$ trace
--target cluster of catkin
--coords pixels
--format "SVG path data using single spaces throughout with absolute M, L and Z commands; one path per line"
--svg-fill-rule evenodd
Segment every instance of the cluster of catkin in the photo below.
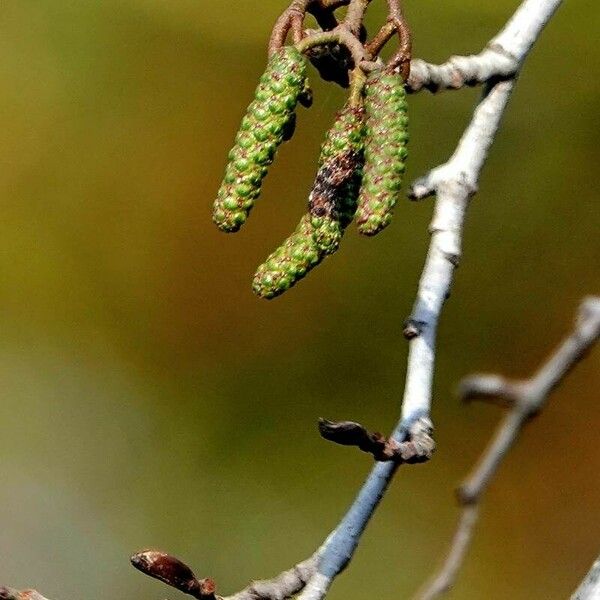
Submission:
M 407 105 L 403 79 L 398 73 L 383 69 L 370 73 L 359 94 L 353 94 L 345 106 L 338 112 L 321 148 L 317 174 L 308 200 L 308 209 L 293 234 L 260 265 L 254 277 L 253 290 L 258 296 L 269 299 L 278 296 L 291 287 L 326 257 L 338 249 L 345 229 L 354 219 L 360 233 L 369 236 L 375 235 L 390 223 L 401 185 L 407 156 L 408 128 Z M 260 193 L 262 182 L 280 144 L 292 136 L 295 123 L 295 109 L 298 102 L 310 106 L 310 94 L 307 82 L 305 58 L 294 46 L 285 46 L 271 57 L 241 124 L 213 210 L 213 221 L 224 232 L 235 232 L 243 225 Z

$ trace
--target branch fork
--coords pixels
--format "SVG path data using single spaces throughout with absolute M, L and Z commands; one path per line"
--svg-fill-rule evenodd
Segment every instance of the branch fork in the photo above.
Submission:
M 446 592 L 453 586 L 470 546 L 479 514 L 479 505 L 484 494 L 507 454 L 517 440 L 524 426 L 542 410 L 550 394 L 594 345 L 600 337 L 600 297 L 588 297 L 581 303 L 574 328 L 555 351 L 531 378 L 517 381 L 506 379 L 498 375 L 475 375 L 465 378 L 459 386 L 459 395 L 463 401 L 480 400 L 489 401 L 509 409 L 474 469 L 457 490 L 457 499 L 462 508 L 461 516 L 448 553 L 439 570 L 416 596 L 414 600 L 433 600 Z
M 325 80 L 334 81 L 343 87 L 349 87 L 349 71 L 357 67 L 366 72 L 378 68 L 397 69 L 407 81 L 410 72 L 411 58 L 411 33 L 400 6 L 400 0 L 388 0 L 389 13 L 386 23 L 371 42 L 367 42 L 367 32 L 363 22 L 365 13 L 371 0 L 344 0 L 327 2 L 327 0 L 294 0 L 279 18 L 273 30 L 269 44 L 269 56 L 278 51 L 285 43 L 290 31 L 293 42 L 300 51 L 306 54 Z M 400 41 L 398 50 L 386 65 L 376 57 L 395 32 L 398 36 Z M 320 29 L 303 29 L 303 22 L 307 12 L 315 16 Z M 342 6 L 348 6 L 345 17 L 341 22 L 336 18 L 335 11 Z

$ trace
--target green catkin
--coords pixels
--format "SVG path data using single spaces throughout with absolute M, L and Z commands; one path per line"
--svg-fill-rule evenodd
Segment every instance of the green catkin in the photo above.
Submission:
M 309 213 L 303 216 L 296 230 L 258 269 L 254 277 L 253 290 L 260 297 L 271 299 L 283 293 L 301 279 L 327 256 L 337 251 L 344 230 L 353 218 L 356 207 L 362 167 L 364 135 L 364 108 L 347 106 L 338 113 L 322 145 L 319 160 L 319 169 L 309 199 Z
M 270 299 L 280 295 L 292 286 L 323 259 L 324 254 L 320 252 L 313 237 L 313 228 L 310 215 L 304 215 L 294 233 L 274 252 L 268 258 L 258 269 L 255 275 L 253 283 L 253 290 L 259 297 Z
M 233 147 L 229 153 L 225 175 L 213 207 L 213 221 L 224 232 L 235 232 L 242 226 L 260 193 L 262 182 L 280 144 L 291 137 L 293 132 L 296 104 L 301 100 L 307 103 L 306 62 L 301 53 L 291 46 L 286 46 L 272 56 L 256 90 L 254 98 L 243 119 Z
M 407 104 L 403 78 L 398 74 L 382 71 L 369 75 L 365 90 L 366 130 L 364 171 L 356 215 L 357 226 L 360 233 L 369 236 L 377 234 L 391 222 L 393 209 L 396 203 L 402 183 L 407 155 L 408 128 Z
M 314 230 L 313 236 L 320 251 L 327 255 L 333 253 L 338 249 L 344 230 L 354 216 L 362 167 L 364 138 L 364 107 L 345 106 L 337 115 L 333 125 L 327 133 L 319 158 L 319 170 L 309 198 L 309 211 Z

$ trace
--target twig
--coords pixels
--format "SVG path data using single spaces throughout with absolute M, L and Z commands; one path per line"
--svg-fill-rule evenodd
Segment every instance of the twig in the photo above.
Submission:
M 413 60 L 411 67 L 411 73 L 407 88 L 411 91 L 418 91 L 424 88 L 434 92 L 443 89 L 457 89 L 465 85 L 482 84 L 493 80 L 508 79 L 514 77 L 520 69 L 522 63 L 544 27 L 561 4 L 563 0 L 525 0 L 497 36 L 492 39 L 479 55 L 453 57 L 441 65 L 432 65 L 420 60 Z
M 399 464 L 406 463 L 420 463 L 429 460 L 432 456 L 435 449 L 435 444 L 432 435 L 433 428 L 431 422 L 428 418 L 423 418 L 416 421 L 411 427 L 406 441 L 399 442 L 391 438 L 387 438 L 381 434 L 369 432 L 363 425 L 350 421 L 331 422 L 322 418 L 319 422 L 319 430 L 322 437 L 327 440 L 342 445 L 358 447 L 362 451 L 373 455 L 374 459 L 382 462 L 393 461 Z
M 411 68 L 412 48 L 412 37 L 410 29 L 401 7 L 400 0 L 388 0 L 389 15 L 388 20 L 393 24 L 398 36 L 400 45 L 397 51 L 387 64 L 387 68 L 392 69 L 398 69 L 405 82 L 409 77 Z
M 21 591 L 10 588 L 4 587 L 0 587 L 0 600 L 49 600 L 34 590 L 23 590 Z
M 597 600 L 600 596 L 600 556 L 592 566 L 590 570 L 576 591 L 571 597 L 571 600 Z
M 478 515 L 478 507 L 485 492 L 503 460 L 517 439 L 525 424 L 542 409 L 549 395 L 600 337 L 600 297 L 590 297 L 582 302 L 574 330 L 555 351 L 535 375 L 525 381 L 510 381 L 498 376 L 478 375 L 467 378 L 461 384 L 459 393 L 463 400 L 478 399 L 500 401 L 511 408 L 499 426 L 493 439 L 472 472 L 458 490 L 458 499 L 463 507 L 461 517 L 448 554 L 441 568 L 415 597 L 416 600 L 431 600 L 448 591 L 453 585 L 470 545 Z
M 291 597 L 299 592 L 316 571 L 318 552 L 308 559 L 281 573 L 271 580 L 255 581 L 241 591 L 226 597 L 217 596 L 215 583 L 211 578 L 198 579 L 187 565 L 180 560 L 163 552 L 152 550 L 146 550 L 133 555 L 130 560 L 133 566 L 148 576 L 155 578 L 199 600 L 279 600 Z M 7 596 L 5 600 L 30 600 L 25 596 Z M 47 600 L 41 597 L 32 597 L 31 600 Z M 5 599 L 0 590 L 0 600 Z
M 294 43 L 300 42 L 302 37 L 302 23 L 310 0 L 292 0 L 291 4 L 281 15 L 277 20 L 270 37 L 268 48 L 269 57 L 284 45 L 288 34 L 291 29 L 293 33 Z
M 283 572 L 273 579 L 253 582 L 245 589 L 231 596 L 225 598 L 222 600 L 281 600 L 292 597 L 301 591 L 316 571 L 316 566 L 318 558 L 318 552 L 310 558 L 296 565 L 292 568 Z
M 371 0 L 351 0 L 344 20 L 344 24 L 356 37 L 359 34 L 367 7 Z

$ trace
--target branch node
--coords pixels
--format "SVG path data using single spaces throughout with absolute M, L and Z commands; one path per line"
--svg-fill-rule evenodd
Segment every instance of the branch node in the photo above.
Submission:
M 431 458 L 435 449 L 435 443 L 432 437 L 433 426 L 429 418 L 423 416 L 410 427 L 407 441 L 399 442 L 392 438 L 388 438 L 377 432 L 369 432 L 365 427 L 358 423 L 350 421 L 342 421 L 336 422 L 323 419 L 319 419 L 319 432 L 324 439 L 344 446 L 355 446 L 366 453 L 372 454 L 376 461 L 383 462 L 393 461 L 399 463 L 415 464 L 427 461 Z
M 403 331 L 403 335 L 407 340 L 411 340 L 421 335 L 423 329 L 427 324 L 423 321 L 419 320 L 409 317 L 404 323 Z
M 460 505 L 465 506 L 476 505 L 479 501 L 479 491 L 474 489 L 470 485 L 464 484 L 458 487 L 455 491 L 455 493 L 457 500 Z

